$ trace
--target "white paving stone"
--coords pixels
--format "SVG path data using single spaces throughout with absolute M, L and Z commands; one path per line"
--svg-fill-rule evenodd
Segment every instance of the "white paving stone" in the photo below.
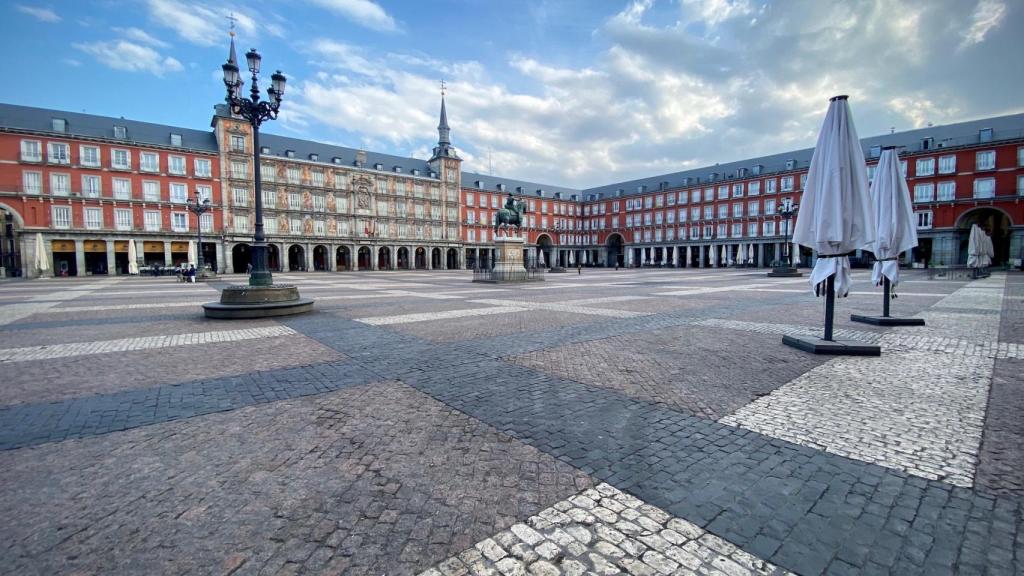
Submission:
M 527 573 L 540 575 L 623 574 L 728 574 L 732 576 L 786 575 L 790 573 L 749 554 L 689 523 L 625 494 L 608 484 L 602 484 L 593 489 L 585 490 L 542 511 L 525 522 L 484 540 L 469 549 L 483 552 L 483 558 L 462 552 L 422 572 L 419 576 L 435 576 L 440 573 L 468 571 L 475 574 L 495 571 L 504 574 L 523 574 L 523 564 L 529 564 Z M 585 514 L 599 508 L 595 501 L 618 503 L 606 508 L 637 512 L 637 508 L 645 515 L 638 517 L 652 523 L 648 530 L 629 522 L 631 534 L 627 535 L 607 522 L 593 517 L 586 523 L 575 521 L 573 511 Z M 504 556 L 504 550 L 512 550 L 512 556 Z
M 83 342 L 14 348 L 0 349 L 0 363 L 11 363 L 117 352 L 121 352 L 225 342 L 295 335 L 294 330 L 284 326 L 270 326 L 245 329 L 171 335 L 163 335 L 100 341 Z
M 423 313 L 416 313 L 400 315 L 371 317 L 355 319 L 356 321 L 371 325 L 387 325 L 450 319 L 457 318 L 521 312 L 526 310 L 526 308 L 501 304 L 490 308 L 476 308 Z

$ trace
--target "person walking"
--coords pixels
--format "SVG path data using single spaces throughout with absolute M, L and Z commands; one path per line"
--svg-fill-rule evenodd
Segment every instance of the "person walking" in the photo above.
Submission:
M 190 264 L 188 271 L 188 281 L 191 283 L 195 283 L 196 273 L 196 269 L 194 264 Z
M 582 265 L 582 264 L 578 262 L 577 265 L 578 275 L 581 275 Z

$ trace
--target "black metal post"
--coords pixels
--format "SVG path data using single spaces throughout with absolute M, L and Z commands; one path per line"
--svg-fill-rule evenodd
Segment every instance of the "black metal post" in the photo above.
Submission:
M 883 309 L 883 317 L 889 317 L 890 315 L 891 284 L 889 279 L 883 276 L 883 288 L 884 292 Z
M 834 287 L 834 283 L 835 275 L 830 275 L 826 281 L 826 291 L 824 340 L 829 341 L 833 341 L 834 307 L 835 294 Z
M 269 268 L 268 249 L 265 239 L 263 216 L 263 208 L 260 157 L 259 130 L 259 123 L 255 117 L 250 121 L 253 132 L 253 150 L 254 164 L 253 168 L 254 180 L 255 209 L 254 242 L 250 253 L 252 266 L 249 281 L 249 286 L 269 286 L 273 284 L 272 274 Z

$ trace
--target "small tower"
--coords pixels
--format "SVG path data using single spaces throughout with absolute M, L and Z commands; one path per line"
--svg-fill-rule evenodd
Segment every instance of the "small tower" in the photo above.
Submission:
M 431 163 L 440 158 L 450 158 L 460 160 L 450 140 L 450 129 L 447 118 L 445 98 L 446 90 L 446 86 L 443 80 L 441 82 L 441 101 L 440 118 L 438 128 L 438 144 L 434 147 L 432 156 L 430 160 Z

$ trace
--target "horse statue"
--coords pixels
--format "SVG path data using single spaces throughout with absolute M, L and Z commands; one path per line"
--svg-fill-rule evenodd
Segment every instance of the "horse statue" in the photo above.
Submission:
M 521 200 L 515 201 L 510 193 L 504 207 L 497 212 L 494 227 L 495 235 L 500 230 L 504 230 L 506 238 L 509 236 L 510 227 L 515 226 L 517 235 L 524 224 L 525 220 L 524 215 L 526 211 L 526 204 Z

